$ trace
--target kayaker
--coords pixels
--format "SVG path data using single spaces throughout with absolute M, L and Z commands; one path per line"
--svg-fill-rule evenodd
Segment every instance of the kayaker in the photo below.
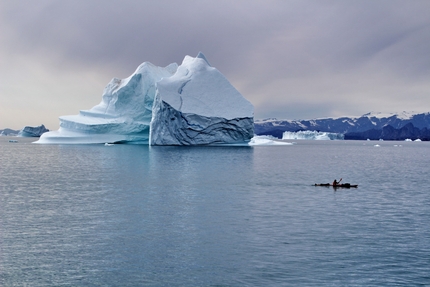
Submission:
M 339 181 L 338 181 L 335 179 L 332 184 L 333 186 L 337 186 L 342 180 L 342 179 L 341 177 Z

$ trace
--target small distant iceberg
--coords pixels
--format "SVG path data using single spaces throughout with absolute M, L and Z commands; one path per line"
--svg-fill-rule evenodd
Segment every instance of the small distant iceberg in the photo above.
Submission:
M 0 130 L 0 136 L 17 136 L 17 135 L 19 131 L 10 129 L 6 128 L 8 129 Z
M 40 137 L 43 133 L 48 132 L 50 131 L 44 127 L 43 123 L 41 126 L 34 127 L 26 126 L 18 132 L 18 137 Z
M 305 131 L 291 132 L 287 131 L 283 133 L 282 139 L 285 140 L 344 140 L 344 134 L 338 133 L 321 132 L 315 131 Z
M 254 136 L 250 141 L 248 144 L 251 146 L 264 145 L 292 145 L 295 143 L 284 142 L 277 140 L 278 139 L 271 136 L 267 136 L 263 135 L 264 136 Z

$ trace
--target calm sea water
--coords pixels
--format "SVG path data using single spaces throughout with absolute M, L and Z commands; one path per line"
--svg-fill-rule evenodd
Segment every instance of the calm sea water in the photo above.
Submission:
M 18 143 L 10 143 L 8 137 L 0 137 L 0 286 L 430 286 L 430 142 L 299 141 L 293 146 L 223 147 L 153 147 L 133 145 L 43 145 L 31 144 L 32 139 L 18 138 Z M 341 177 L 347 182 L 359 184 L 358 189 L 336 189 L 311 186 L 315 183 L 328 182 Z

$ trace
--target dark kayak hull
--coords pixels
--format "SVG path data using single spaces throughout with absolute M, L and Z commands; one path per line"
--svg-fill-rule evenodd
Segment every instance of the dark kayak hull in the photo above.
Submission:
M 315 186 L 325 186 L 330 187 L 330 186 L 334 188 L 357 188 L 358 186 L 359 185 L 354 185 L 347 183 L 343 184 L 339 184 L 334 186 L 332 184 L 326 183 L 327 184 L 322 183 L 320 184 L 315 184 Z

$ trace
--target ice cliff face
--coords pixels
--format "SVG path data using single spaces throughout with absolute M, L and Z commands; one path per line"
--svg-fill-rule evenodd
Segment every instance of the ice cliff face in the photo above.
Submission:
M 150 126 L 150 145 L 192 145 L 215 144 L 230 144 L 248 142 L 253 136 L 253 107 L 229 82 L 218 70 L 210 66 L 203 54 L 199 53 L 196 58 L 186 56 L 182 64 L 172 77 L 164 78 L 157 83 L 157 91 L 153 107 L 152 120 Z
M 106 87 L 103 94 L 101 103 L 89 110 L 80 111 L 78 115 L 60 117 L 60 130 L 43 134 L 37 143 L 140 143 L 158 145 L 194 145 L 218 143 L 233 143 L 249 141 L 253 135 L 253 106 L 237 92 L 219 71 L 209 65 L 202 53 L 195 58 L 186 56 L 181 66 L 174 63 L 164 68 L 158 67 L 146 62 L 139 66 L 131 76 L 122 80 L 114 78 Z

